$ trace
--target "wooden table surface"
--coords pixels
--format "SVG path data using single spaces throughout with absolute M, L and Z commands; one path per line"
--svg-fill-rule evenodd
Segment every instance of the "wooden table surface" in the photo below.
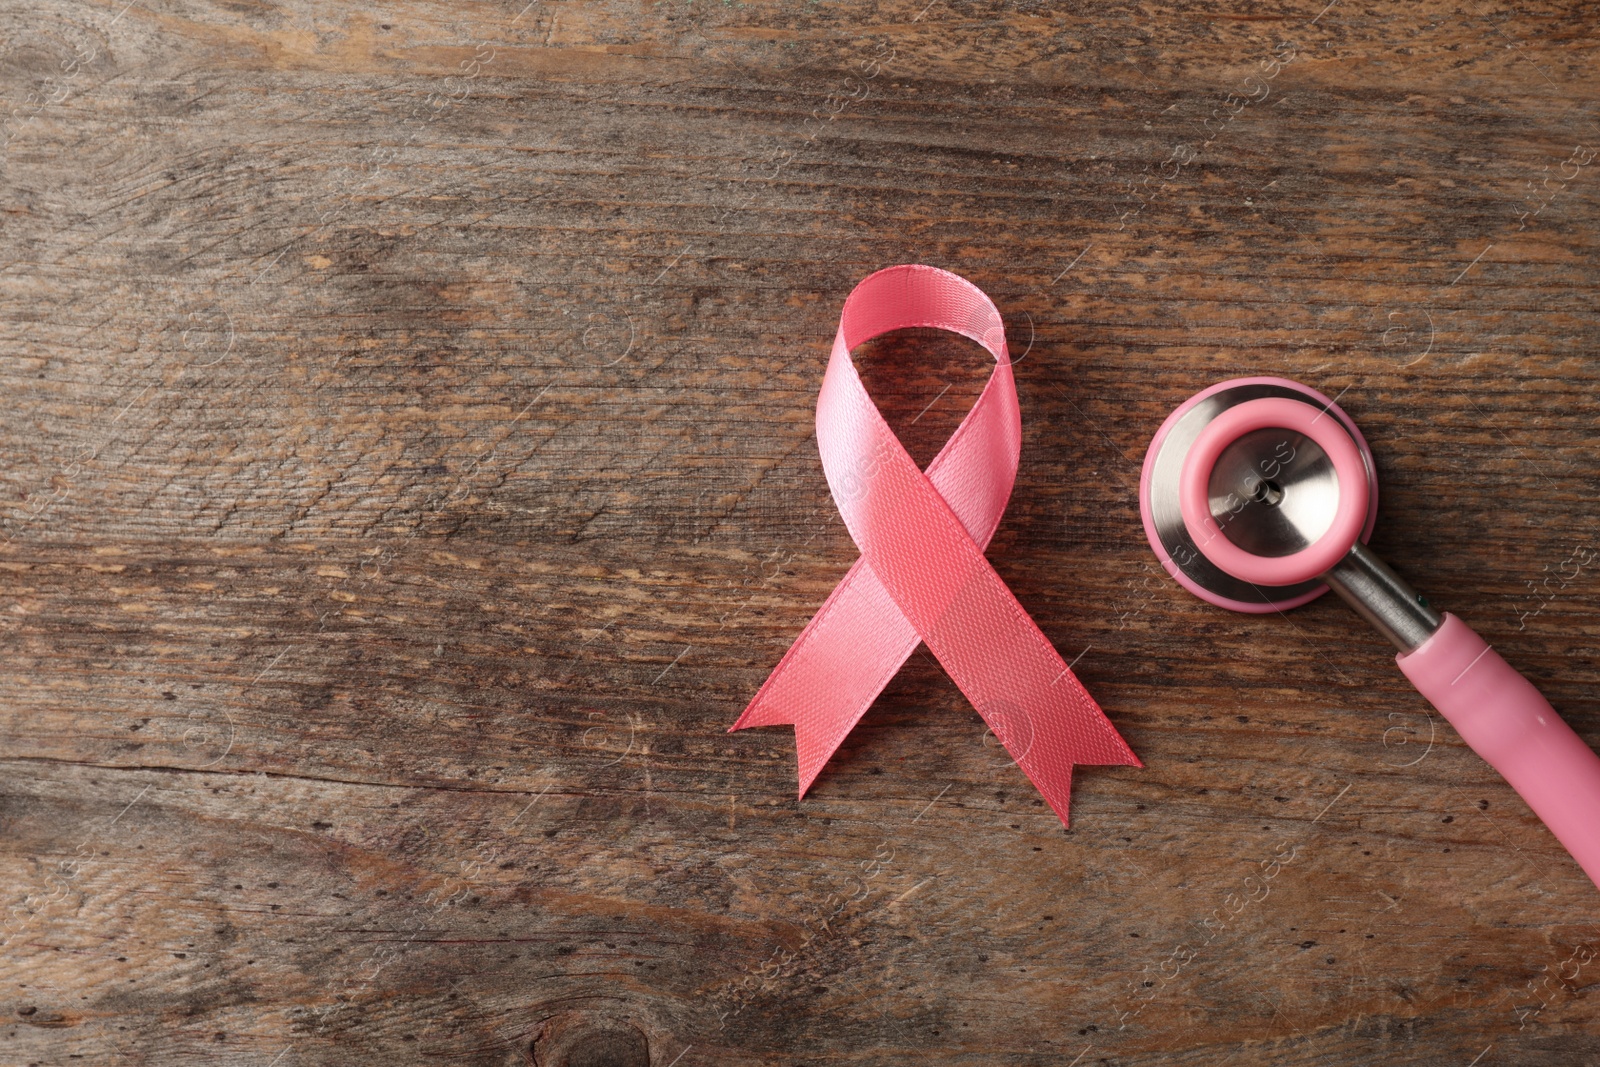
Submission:
M 1135 496 L 1144 447 L 1166 413 L 1200 387 L 1236 374 L 1285 374 L 1337 397 L 1371 440 L 1383 486 L 1374 547 L 1438 604 L 1467 618 L 1594 744 L 1600 744 L 1600 317 L 1596 316 L 1600 21 L 1592 4 L 1492 0 L 1050 5 L 981 0 L 283 3 L 42 0 L 0 12 L 5 147 L 0 205 L 0 498 L 0 1063 L 611 1065 L 1588 1065 L 1600 1061 L 1600 894 L 1512 792 L 1403 681 L 1386 643 L 1331 597 L 1280 617 L 1213 609 L 1166 580 L 1143 538 Z M 1065 831 L 940 668 L 915 654 L 801 803 L 789 728 L 724 732 L 857 553 L 826 492 L 813 431 L 814 399 L 843 297 L 864 274 L 906 260 L 953 268 L 990 292 L 1009 322 L 1025 425 L 1020 476 L 989 558 L 1147 765 L 1080 769 Z M 921 462 L 952 433 L 989 372 L 975 344 L 921 331 L 860 353 L 866 384 Z

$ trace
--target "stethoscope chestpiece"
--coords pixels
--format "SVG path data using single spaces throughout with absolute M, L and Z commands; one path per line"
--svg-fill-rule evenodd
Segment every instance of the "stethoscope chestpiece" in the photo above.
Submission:
M 1369 538 L 1376 518 L 1377 491 L 1375 469 L 1369 447 L 1352 420 L 1329 398 L 1302 384 L 1276 377 L 1250 377 L 1221 382 L 1191 397 L 1167 418 L 1154 437 L 1145 458 L 1140 485 L 1140 510 L 1148 540 L 1165 569 L 1183 586 L 1206 601 L 1238 612 L 1265 613 L 1300 606 L 1328 589 L 1323 576 L 1358 542 Z

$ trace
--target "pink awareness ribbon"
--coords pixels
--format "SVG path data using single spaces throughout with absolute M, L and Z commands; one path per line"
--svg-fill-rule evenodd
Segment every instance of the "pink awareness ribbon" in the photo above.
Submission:
M 817 403 L 816 430 L 823 467 L 835 504 L 861 554 L 777 666 L 729 732 L 749 727 L 794 724 L 802 798 L 825 764 L 921 640 L 926 645 L 1066 825 L 1073 765 L 1143 765 L 983 555 L 1009 500 L 1020 458 L 1021 417 L 1001 316 L 987 294 L 959 275 L 924 265 L 899 265 L 862 279 L 847 299 Z M 957 333 L 983 345 L 996 359 L 996 367 L 975 405 L 925 471 L 918 468 L 869 397 L 851 360 L 850 349 L 886 332 L 909 327 L 933 327 Z

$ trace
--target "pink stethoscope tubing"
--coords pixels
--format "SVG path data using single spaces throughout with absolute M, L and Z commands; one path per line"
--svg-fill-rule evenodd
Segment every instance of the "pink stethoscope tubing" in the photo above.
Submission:
M 1421 647 L 1395 657 L 1402 672 L 1484 760 L 1497 770 L 1553 833 L 1593 881 L 1600 888 L 1600 758 L 1570 727 L 1535 688 L 1456 615 L 1446 613 L 1443 625 Z

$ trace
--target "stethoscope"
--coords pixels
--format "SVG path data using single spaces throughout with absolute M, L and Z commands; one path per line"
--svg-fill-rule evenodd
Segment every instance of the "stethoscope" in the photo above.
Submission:
M 1210 603 L 1237 611 L 1263 613 L 1297 607 L 1331 589 L 1399 648 L 1397 663 L 1403 672 L 1474 750 L 1504 777 L 1600 887 L 1600 758 L 1577 736 L 1530 683 L 1455 615 L 1438 613 L 1364 545 L 1376 518 L 1376 475 L 1369 447 L 1352 420 L 1332 400 L 1303 385 L 1280 378 L 1260 377 L 1228 380 L 1196 394 L 1171 414 L 1155 434 L 1145 459 L 1140 488 L 1141 513 L 1149 541 L 1168 572 L 1183 586 Z

